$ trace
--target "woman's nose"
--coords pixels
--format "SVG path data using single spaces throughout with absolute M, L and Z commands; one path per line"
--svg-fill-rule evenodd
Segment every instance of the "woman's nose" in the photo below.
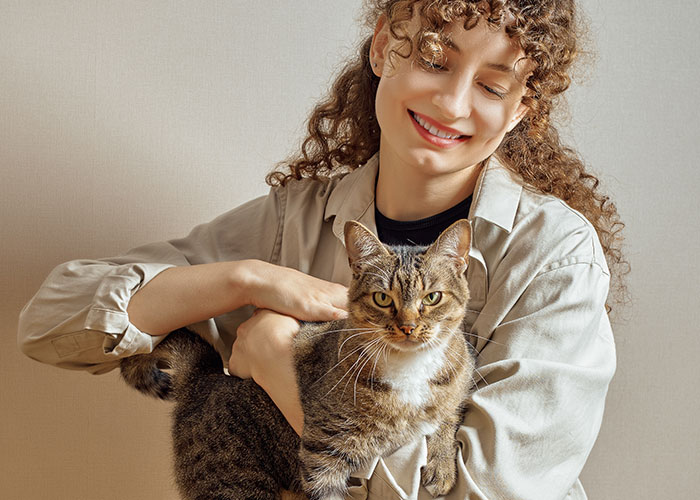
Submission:
M 451 79 L 435 93 L 432 100 L 434 105 L 440 110 L 444 118 L 448 120 L 457 120 L 461 118 L 469 118 L 472 112 L 472 86 L 462 78 L 457 78 L 455 74 L 455 78 Z

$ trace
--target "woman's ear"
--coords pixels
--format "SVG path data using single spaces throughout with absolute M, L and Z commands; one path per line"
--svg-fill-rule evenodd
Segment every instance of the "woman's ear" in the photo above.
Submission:
M 372 71 L 376 76 L 381 77 L 387 59 L 387 55 L 390 36 L 389 29 L 385 15 L 383 13 L 379 18 L 376 25 L 369 54 Z
M 513 130 L 527 113 L 529 109 L 525 104 L 521 102 L 518 106 L 509 125 L 508 124 L 507 133 Z

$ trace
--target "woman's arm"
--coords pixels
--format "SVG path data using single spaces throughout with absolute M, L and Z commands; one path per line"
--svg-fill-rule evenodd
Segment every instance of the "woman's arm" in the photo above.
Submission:
M 120 256 L 97 260 L 75 260 L 57 266 L 21 312 L 18 331 L 18 343 L 24 353 L 39 361 L 61 367 L 103 373 L 118 366 L 120 358 L 151 351 L 160 339 L 141 330 L 158 334 L 235 309 L 247 303 L 260 307 L 271 307 L 305 319 L 334 317 L 345 302 L 345 287 L 306 276 L 294 270 L 270 264 L 279 261 L 287 195 L 283 189 L 272 189 L 270 194 L 247 203 L 205 224 L 198 226 L 185 238 L 145 245 Z M 203 326 L 214 340 L 221 339 L 224 345 L 245 314 L 227 316 L 226 331 L 218 332 L 218 324 L 211 319 Z
M 244 378 L 251 378 L 264 389 L 295 431 L 300 435 L 303 428 L 303 414 L 297 384 L 292 349 L 293 338 L 299 330 L 299 323 L 292 317 L 260 308 L 252 317 L 239 326 L 229 362 L 229 373 Z
M 458 461 L 467 498 L 510 498 L 540 500 L 564 498 L 573 489 L 580 488 L 577 479 L 593 446 L 600 428 L 608 386 L 615 370 L 615 348 L 605 307 L 609 278 L 605 270 L 593 263 L 562 263 L 545 270 L 532 280 L 494 331 L 490 341 L 479 352 L 479 387 L 468 403 L 466 416 L 457 438 L 464 444 Z M 484 317 L 476 321 L 474 333 L 489 322 L 488 311 L 481 311 Z M 505 299 L 507 294 L 497 289 L 493 300 Z M 577 491 L 570 498 L 580 498 Z M 465 498 L 457 495 L 448 498 Z
M 337 319 L 343 315 L 346 302 L 346 290 L 344 286 L 310 276 L 293 269 L 279 266 L 258 260 L 244 260 L 166 269 L 133 295 L 127 307 L 130 322 L 140 330 L 153 335 L 162 335 L 181 327 L 222 314 L 246 305 L 253 305 L 258 308 L 269 309 L 304 320 L 321 321 Z

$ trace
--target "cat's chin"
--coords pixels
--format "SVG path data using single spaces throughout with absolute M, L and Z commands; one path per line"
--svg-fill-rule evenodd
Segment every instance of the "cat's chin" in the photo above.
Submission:
M 429 343 L 424 341 L 415 341 L 407 339 L 403 339 L 397 340 L 392 339 L 387 342 L 389 347 L 401 352 L 414 352 L 428 348 Z

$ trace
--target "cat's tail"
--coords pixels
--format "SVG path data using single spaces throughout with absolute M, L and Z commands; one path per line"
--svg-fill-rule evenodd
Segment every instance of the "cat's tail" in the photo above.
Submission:
M 129 385 L 146 394 L 161 399 L 174 399 L 178 387 L 186 384 L 188 379 L 193 376 L 199 376 L 209 373 L 218 373 L 223 374 L 223 364 L 220 356 L 213 347 L 196 334 L 186 329 L 180 329 L 169 334 L 151 353 L 131 356 L 121 360 L 120 364 L 121 374 L 123 378 Z M 163 371 L 165 368 L 172 372 Z

